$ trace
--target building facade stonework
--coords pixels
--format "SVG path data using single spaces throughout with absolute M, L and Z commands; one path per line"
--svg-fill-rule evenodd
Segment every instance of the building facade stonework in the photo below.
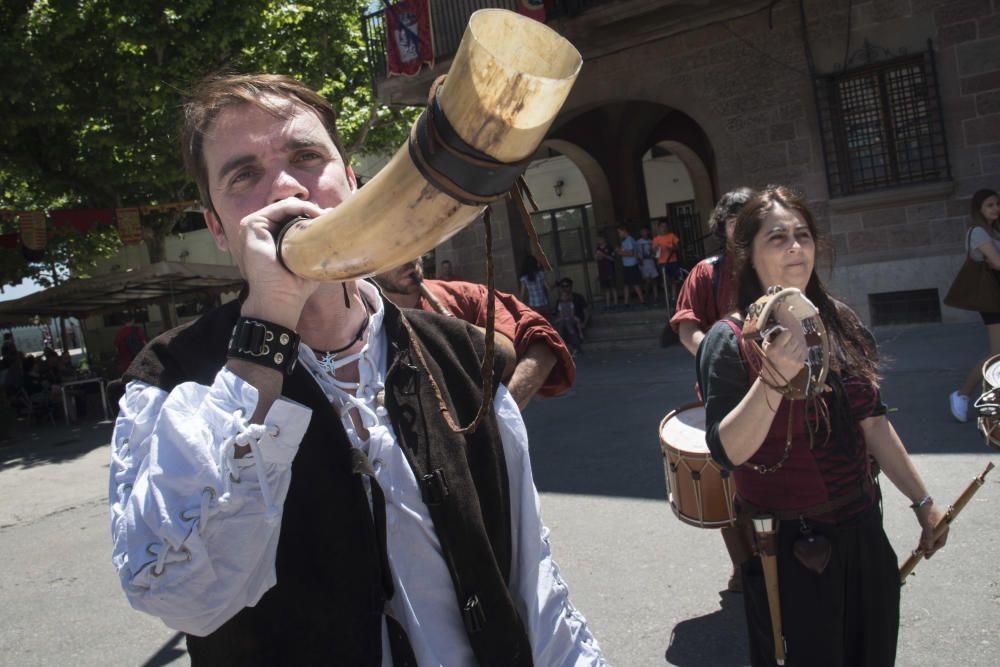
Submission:
M 554 18 L 549 24 L 575 42 L 585 58 L 582 72 L 546 143 L 580 168 L 590 190 L 593 216 L 590 235 L 626 219 L 636 226 L 663 214 L 648 210 L 641 156 L 657 144 L 680 158 L 688 169 L 703 225 L 712 203 L 721 193 L 741 185 L 787 184 L 804 193 L 833 244 L 836 268 L 827 281 L 869 322 L 879 323 L 876 303 L 918 293 L 926 319 L 929 294 L 937 301 L 943 322 L 976 317 L 939 304 L 961 263 L 971 195 L 980 188 L 1000 189 L 1000 0 L 804 0 L 773 2 L 729 2 L 713 11 L 687 8 L 691 16 L 678 20 L 679 4 L 670 2 L 588 3 L 578 15 Z M 851 113 L 846 100 L 840 100 L 841 126 L 837 136 L 823 125 L 824 103 L 816 82 L 861 76 L 857 89 L 864 93 L 867 72 L 884 86 Z M 843 170 L 898 169 L 904 178 L 848 192 L 835 192 L 829 178 L 839 150 L 855 152 L 840 163 Z M 482 230 L 477 224 L 440 247 L 440 252 L 457 262 L 460 274 L 475 278 L 482 272 Z M 911 57 L 929 81 L 925 100 L 911 93 L 901 102 L 892 99 L 895 74 L 879 75 L 879 68 Z M 496 238 L 502 288 L 512 289 L 516 263 L 527 247 L 512 216 Z M 880 122 L 893 147 L 883 165 L 866 153 L 884 148 L 871 132 Z M 932 118 L 921 126 L 904 115 L 930 109 Z M 919 132 L 929 133 L 933 147 L 919 147 Z M 609 19 L 610 7 L 617 8 L 617 23 Z M 634 28 L 647 25 L 648 39 Z

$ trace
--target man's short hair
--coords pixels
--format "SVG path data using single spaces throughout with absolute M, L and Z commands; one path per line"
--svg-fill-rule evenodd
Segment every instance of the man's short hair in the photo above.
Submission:
M 573 283 L 572 279 L 568 277 L 564 277 L 557 283 L 561 287 L 572 287 Z
M 286 101 L 306 107 L 317 114 L 342 159 L 344 155 L 336 127 L 336 113 L 329 102 L 302 82 L 286 75 L 262 74 L 242 74 L 238 75 L 213 75 L 201 81 L 191 93 L 183 108 L 184 116 L 181 137 L 181 152 L 187 172 L 197 185 L 203 206 L 214 211 L 209 189 L 207 168 L 203 150 L 204 137 L 221 112 L 232 107 L 250 104 L 278 118 L 290 117 L 290 111 L 274 99 Z

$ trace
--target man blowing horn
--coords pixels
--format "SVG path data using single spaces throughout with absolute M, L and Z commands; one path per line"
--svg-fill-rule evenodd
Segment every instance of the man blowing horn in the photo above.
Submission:
M 290 274 L 276 260 L 274 236 L 283 222 L 295 216 L 316 217 L 353 196 L 356 179 L 342 159 L 331 105 L 299 82 L 279 75 L 217 77 L 201 84 L 185 107 L 184 159 L 200 190 L 210 231 L 220 249 L 230 252 L 248 285 L 242 297 L 150 342 L 131 365 L 113 437 L 110 488 L 113 561 L 131 605 L 186 633 L 193 664 L 604 664 L 582 615 L 573 609 L 551 556 L 533 484 L 524 425 L 508 389 L 494 382 L 493 409 L 473 433 L 457 433 L 446 424 L 438 402 L 447 403 L 459 423 L 471 422 L 483 397 L 480 364 L 485 347 L 482 334 L 464 321 L 412 310 L 404 315 L 369 282 L 317 283 Z

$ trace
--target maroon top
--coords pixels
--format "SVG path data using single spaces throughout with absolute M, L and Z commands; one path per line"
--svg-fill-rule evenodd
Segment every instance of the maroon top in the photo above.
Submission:
M 886 410 L 876 386 L 861 378 L 831 376 L 827 384 L 840 387 L 807 401 L 782 399 L 763 443 L 748 462 L 770 468 L 784 457 L 791 413 L 791 448 L 788 458 L 777 471 L 762 474 L 747 465 L 733 466 L 722 446 L 718 428 L 722 420 L 743 398 L 757 374 L 757 362 L 740 343 L 740 326 L 726 318 L 711 329 L 699 354 L 698 366 L 706 403 L 706 439 L 714 459 L 733 472 L 737 493 L 753 505 L 776 511 L 807 510 L 847 496 L 856 496 L 863 487 L 866 493 L 833 512 L 814 516 L 817 520 L 841 521 L 859 513 L 875 502 L 875 489 L 865 481 L 871 479 L 870 459 L 860 422 L 867 417 L 884 414 Z M 825 406 L 832 428 L 821 416 L 820 403 Z M 813 431 L 812 444 L 808 430 Z

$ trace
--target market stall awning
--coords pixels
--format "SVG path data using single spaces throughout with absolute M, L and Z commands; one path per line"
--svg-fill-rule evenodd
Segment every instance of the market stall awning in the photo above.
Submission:
M 160 303 L 184 303 L 227 292 L 239 291 L 243 282 L 236 267 L 232 266 L 170 262 L 159 262 L 142 268 L 84 279 L 71 280 L 59 286 L 15 300 L 0 303 L 0 324 L 13 323 L 31 317 L 73 316 L 80 318 L 122 311 Z

